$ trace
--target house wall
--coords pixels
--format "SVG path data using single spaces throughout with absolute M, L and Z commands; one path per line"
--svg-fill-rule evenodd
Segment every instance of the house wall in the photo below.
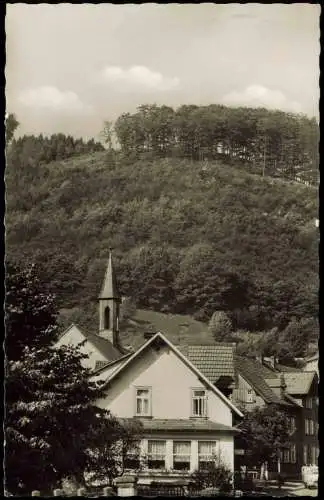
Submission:
M 107 361 L 105 357 L 91 344 L 77 327 L 74 325 L 54 344 L 58 347 L 64 345 L 69 345 L 76 346 L 85 340 L 84 346 L 80 347 L 80 351 L 88 356 L 88 359 L 82 360 L 81 363 L 84 367 L 94 369 L 97 361 Z
M 234 403 L 236 402 L 242 404 L 247 411 L 251 410 L 257 407 L 263 407 L 265 404 L 264 400 L 257 394 L 255 392 L 252 386 L 238 373 L 237 382 L 237 387 L 233 390 L 233 394 L 232 398 Z M 245 402 L 247 391 L 252 389 L 253 393 L 253 402 Z
M 160 433 L 155 431 L 153 434 L 148 434 L 141 440 L 140 447 L 142 456 L 147 456 L 148 444 L 149 439 L 166 441 L 166 471 L 172 471 L 173 467 L 173 441 L 191 441 L 190 473 L 191 473 L 198 469 L 198 445 L 199 441 L 216 441 L 216 453 L 221 462 L 227 466 L 232 471 L 234 471 L 234 443 L 233 436 L 222 432 L 206 433 L 199 433 L 199 438 L 196 433 L 186 433 L 182 432 L 177 434 L 173 432 L 169 434 L 165 433 Z M 174 473 L 183 477 L 183 471 Z
M 153 347 L 148 349 L 135 359 L 108 387 L 106 397 L 96 403 L 102 407 L 109 408 L 113 414 L 127 418 L 135 416 L 135 405 L 136 387 L 150 387 L 152 392 L 151 400 L 152 404 L 152 417 L 163 419 L 189 419 L 192 414 L 192 405 L 191 388 L 198 388 L 206 389 L 203 382 L 183 362 L 167 345 L 155 351 Z M 207 406 L 208 418 L 216 422 L 232 426 L 232 414 L 231 410 L 222 399 L 209 390 Z
M 318 359 L 316 359 L 311 361 L 310 361 L 306 363 L 305 368 L 304 366 L 303 371 L 314 371 L 319 375 Z

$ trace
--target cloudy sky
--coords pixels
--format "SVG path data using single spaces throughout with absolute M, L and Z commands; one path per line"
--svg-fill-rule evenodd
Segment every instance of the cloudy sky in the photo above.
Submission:
M 233 4 L 168 5 L 148 4 L 136 5 L 90 4 L 35 4 L 7 4 L 6 28 L 7 42 L 6 90 L 8 111 L 16 113 L 21 124 L 20 133 L 45 133 L 65 132 L 76 136 L 97 137 L 104 120 L 114 120 L 123 112 L 133 112 L 139 104 L 149 103 L 166 104 L 176 107 L 182 104 L 200 104 L 221 103 L 229 105 L 263 106 L 318 116 L 319 82 L 319 4 Z

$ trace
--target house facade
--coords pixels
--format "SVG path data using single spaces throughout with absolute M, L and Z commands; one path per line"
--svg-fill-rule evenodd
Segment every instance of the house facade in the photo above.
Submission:
M 235 356 L 236 386 L 233 392 L 233 402 L 246 411 L 250 411 L 256 407 L 274 404 L 282 408 L 286 413 L 290 421 L 290 438 L 287 446 L 281 452 L 281 471 L 285 476 L 293 478 L 300 478 L 302 465 L 318 464 L 318 441 L 317 432 L 318 426 L 317 399 L 318 378 L 315 372 L 304 372 L 300 370 L 288 371 L 289 367 L 284 371 L 260 360 L 250 359 Z M 236 458 L 235 469 L 244 463 L 244 455 L 238 454 Z M 242 453 L 238 436 L 236 440 L 236 451 Z M 276 464 L 272 464 L 272 472 L 276 471 Z
M 130 470 L 136 470 L 142 483 L 158 480 L 171 481 L 186 477 L 209 462 L 220 459 L 230 470 L 234 471 L 234 436 L 238 432 L 234 424 L 235 418 L 242 418 L 242 414 L 228 398 L 176 347 L 162 333 L 157 333 L 133 354 L 125 357 L 123 362 L 107 366 L 94 375 L 94 379 L 102 382 L 107 390 L 106 397 L 97 402 L 98 406 L 109 409 L 112 413 L 122 419 L 140 421 L 142 425 L 142 437 L 139 444 L 139 452 L 129 460 Z M 138 471 L 139 462 L 144 466 Z

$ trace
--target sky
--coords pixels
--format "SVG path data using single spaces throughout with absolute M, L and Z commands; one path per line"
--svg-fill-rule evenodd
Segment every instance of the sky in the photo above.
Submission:
M 213 103 L 235 106 L 258 106 L 319 116 L 319 71 L 320 35 L 319 24 L 320 8 L 319 4 L 186 4 L 67 4 L 19 4 L 7 4 L 6 27 L 6 89 L 7 111 L 15 113 L 20 123 L 20 134 L 50 134 L 60 132 L 86 138 L 98 137 L 105 120 L 114 120 L 122 113 L 135 111 L 138 105 L 151 103 L 164 104 L 177 108 L 183 104 L 207 105 Z

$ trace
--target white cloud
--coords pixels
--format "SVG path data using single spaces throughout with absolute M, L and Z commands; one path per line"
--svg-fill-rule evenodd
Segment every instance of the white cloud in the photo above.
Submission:
M 89 111 L 90 107 L 82 102 L 77 94 L 71 91 L 62 91 L 55 87 L 51 86 L 41 86 L 41 87 L 26 89 L 20 92 L 18 99 L 21 104 L 27 107 L 40 110 L 48 110 L 64 112 L 76 112 L 81 113 Z
M 302 107 L 299 102 L 290 100 L 279 90 L 273 90 L 257 84 L 249 86 L 242 91 L 233 91 L 223 96 L 222 100 L 223 104 L 240 106 L 261 107 L 272 109 L 278 109 L 286 111 L 290 111 L 298 113 L 302 111 Z
M 100 75 L 100 81 L 115 84 L 125 84 L 129 86 L 145 89 L 153 90 L 166 91 L 179 87 L 180 81 L 178 77 L 171 77 L 165 76 L 144 66 L 137 66 L 132 66 L 127 69 L 117 66 L 106 66 Z

